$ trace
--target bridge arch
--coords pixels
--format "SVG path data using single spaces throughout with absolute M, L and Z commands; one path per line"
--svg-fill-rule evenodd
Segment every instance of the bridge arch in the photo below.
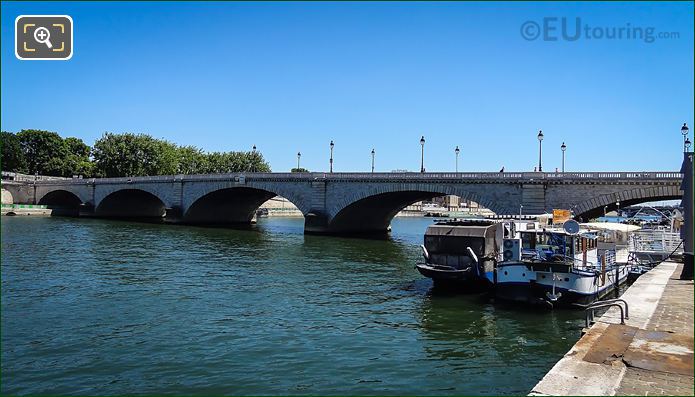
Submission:
M 266 190 L 242 186 L 237 186 L 218 189 L 209 192 L 196 198 L 188 207 L 183 215 L 183 220 L 188 223 L 211 224 L 222 224 L 249 223 L 253 217 L 257 209 L 266 201 L 278 195 L 274 193 Z
M 240 183 L 232 181 L 206 181 L 208 182 L 187 184 L 182 207 L 183 221 L 187 223 L 218 224 L 246 223 L 250 222 L 256 210 L 266 201 L 277 196 L 285 198 L 298 208 L 304 215 L 308 212 L 311 204 L 308 197 L 308 190 L 300 183 L 287 184 L 270 181 L 255 181 L 248 183 Z
M 603 215 L 605 206 L 609 211 L 617 209 L 617 203 L 620 202 L 620 207 L 626 207 L 631 205 L 654 201 L 682 199 L 683 195 L 683 191 L 676 185 L 653 186 L 644 186 L 613 193 L 605 194 L 591 198 L 580 203 L 574 207 L 575 216 L 580 217 L 586 220 Z
M 326 227 L 329 232 L 340 233 L 350 233 L 357 232 L 376 233 L 385 232 L 394 216 L 404 208 L 416 202 L 446 195 L 455 195 L 464 200 L 473 201 L 497 213 L 504 208 L 498 204 L 491 195 L 485 195 L 483 185 L 471 185 L 435 184 L 401 183 L 399 184 L 388 184 L 374 185 L 367 189 L 361 189 L 349 194 L 336 196 L 328 212 L 328 221 Z
M 55 187 L 50 185 L 48 186 L 37 186 L 36 193 L 36 203 L 43 205 L 53 205 L 57 204 L 59 205 L 65 203 L 65 200 L 73 200 L 69 197 L 75 197 L 79 200 L 80 204 L 85 204 L 90 203 L 91 199 L 88 191 L 81 186 L 64 185 Z
M 121 218 L 163 218 L 166 213 L 166 205 L 164 201 L 154 194 L 145 190 L 133 188 L 128 188 L 114 191 L 105 196 L 98 204 L 95 210 L 97 216 Z
M 37 202 L 40 205 L 45 205 L 51 208 L 70 208 L 74 209 L 78 208 L 83 202 L 81 198 L 73 192 L 67 190 L 59 189 L 50 191 L 43 195 Z

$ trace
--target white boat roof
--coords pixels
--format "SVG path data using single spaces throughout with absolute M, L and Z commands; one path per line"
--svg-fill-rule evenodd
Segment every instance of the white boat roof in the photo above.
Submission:
M 641 227 L 635 225 L 615 223 L 605 222 L 592 222 L 588 223 L 582 223 L 581 226 L 585 228 L 597 230 L 605 230 L 625 232 L 633 232 L 637 230 L 641 229 Z

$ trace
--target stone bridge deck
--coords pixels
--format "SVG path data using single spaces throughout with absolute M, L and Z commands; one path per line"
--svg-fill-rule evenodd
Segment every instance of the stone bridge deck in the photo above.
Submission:
M 397 212 L 411 203 L 443 195 L 456 195 L 466 200 L 472 200 L 499 214 L 539 214 L 558 208 L 572 209 L 577 216 L 590 217 L 603 213 L 604 207 L 612 209 L 641 202 L 681 198 L 680 184 L 682 176 L 679 172 L 588 172 L 542 173 L 538 172 L 442 173 L 243 173 L 87 179 L 47 180 L 20 182 L 15 185 L 3 184 L 13 195 L 16 201 L 79 209 L 83 213 L 91 211 L 95 216 L 114 217 L 165 217 L 169 220 L 190 223 L 238 223 L 249 222 L 255 210 L 266 200 L 277 195 L 285 197 L 299 208 L 306 217 L 306 231 L 311 232 L 344 233 L 357 232 L 384 232 Z

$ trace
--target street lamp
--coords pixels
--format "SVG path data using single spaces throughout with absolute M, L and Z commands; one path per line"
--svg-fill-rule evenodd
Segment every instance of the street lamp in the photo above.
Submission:
M 683 123 L 683 125 L 681 128 L 681 134 L 683 134 L 683 150 L 685 153 L 685 140 L 688 139 L 688 131 L 691 131 L 688 129 L 688 125 L 685 123 Z
M 523 209 L 523 205 L 520 205 L 519 216 L 519 220 L 523 219 L 522 218 Z
M 374 173 L 375 154 L 375 150 L 373 148 L 371 151 L 371 172 Z
M 331 139 L 330 146 L 330 168 L 329 172 L 332 173 L 333 171 L 333 155 L 334 143 Z
M 424 163 L 424 148 L 425 140 L 423 135 L 420 140 L 421 148 L 421 168 L 420 172 L 423 173 L 425 172 Z
M 542 130 L 539 130 L 539 132 L 537 136 L 539 143 L 539 161 L 538 172 L 542 172 L 542 141 L 544 137 Z
M 620 207 L 620 201 L 618 201 L 620 200 L 616 201 L 616 214 L 619 218 L 620 215 L 620 211 L 619 213 Z
M 458 174 L 458 159 L 460 152 L 460 150 L 458 146 L 457 145 L 455 149 L 456 161 L 456 166 L 455 170 Z
M 609 206 L 604 206 L 604 218 L 607 214 L 607 207 Z
M 567 147 L 566 146 L 564 142 L 563 142 L 561 146 L 562 156 L 562 171 L 564 174 L 565 170 L 565 152 Z
M 297 170 L 299 171 L 300 168 L 300 164 L 301 152 L 298 152 L 297 155 Z
M 684 142 L 684 152 L 686 152 L 687 151 L 685 145 L 686 147 L 687 134 L 688 136 L 689 129 L 686 123 L 683 123 L 683 125 L 681 128 L 681 132 L 683 136 Z
M 252 148 L 252 155 L 254 155 L 252 160 L 251 171 L 252 172 L 256 172 L 255 162 L 255 158 L 256 150 L 257 148 L 255 144 L 254 144 Z
M 685 142 L 685 148 L 686 150 L 684 151 L 689 152 L 690 150 L 691 142 L 688 137 Z

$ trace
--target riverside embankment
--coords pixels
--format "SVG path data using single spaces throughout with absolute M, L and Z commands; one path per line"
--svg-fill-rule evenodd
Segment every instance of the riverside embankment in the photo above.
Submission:
M 532 390 L 531 395 L 693 395 L 693 349 L 693 281 L 679 279 L 683 264 L 666 261 L 642 276 L 620 297 L 628 302 L 629 316 L 622 325 L 619 309 L 615 308 L 608 310 L 543 378 Z

